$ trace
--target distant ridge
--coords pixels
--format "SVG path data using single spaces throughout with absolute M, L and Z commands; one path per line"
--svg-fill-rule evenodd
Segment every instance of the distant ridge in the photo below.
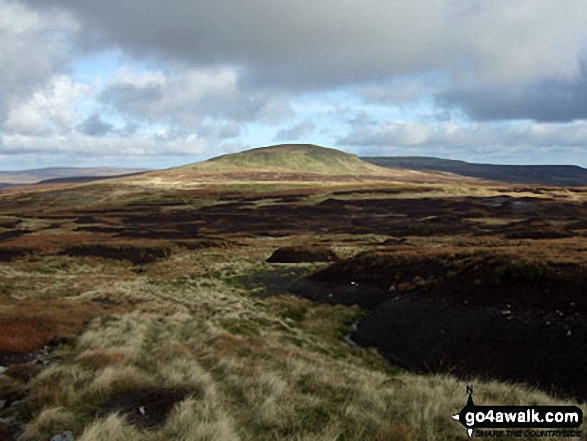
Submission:
M 441 171 L 481 179 L 520 184 L 532 184 L 556 186 L 587 186 L 587 169 L 578 166 L 566 165 L 502 165 L 469 163 L 464 161 L 443 159 L 432 157 L 363 157 L 362 160 L 375 165 L 391 168 L 400 168 L 421 171 Z
M 145 169 L 127 168 L 101 167 L 86 168 L 78 167 L 55 167 L 53 168 L 32 169 L 19 171 L 0 171 L 0 185 L 29 184 L 39 183 L 45 181 L 60 179 L 73 179 L 74 181 L 91 180 L 98 178 L 114 177 L 147 171 Z
M 126 173 L 114 175 L 98 176 L 80 176 L 64 177 L 42 180 L 36 184 L 51 184 L 78 183 L 93 182 L 97 181 L 110 179 L 127 177 L 131 177 L 147 173 L 147 171 L 139 171 L 141 172 Z

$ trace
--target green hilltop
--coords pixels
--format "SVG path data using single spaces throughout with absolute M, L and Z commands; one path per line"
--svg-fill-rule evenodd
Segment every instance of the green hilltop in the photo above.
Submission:
M 386 175 L 390 172 L 384 168 L 370 164 L 351 154 L 332 149 L 309 144 L 285 144 L 273 146 L 257 148 L 238 153 L 219 156 L 200 163 L 189 165 L 190 169 L 206 173 L 239 171 L 247 171 L 321 174 L 330 175 L 354 175 L 358 174 L 377 175 Z

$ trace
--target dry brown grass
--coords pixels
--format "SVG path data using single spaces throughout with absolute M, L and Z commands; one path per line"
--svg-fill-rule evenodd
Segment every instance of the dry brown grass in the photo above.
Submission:
M 100 348 L 88 350 L 82 352 L 76 357 L 75 361 L 85 367 L 95 370 L 103 369 L 109 366 L 113 366 L 122 367 L 131 365 L 133 362 L 131 355 L 123 351 L 115 350 L 111 350 Z
M 46 235 L 40 228 L 48 227 L 44 220 L 27 223 L 37 233 L 12 240 L 38 250 L 35 255 L 0 264 L 0 292 L 4 303 L 0 315 L 0 349 L 24 352 L 40 346 L 55 336 L 79 336 L 66 354 L 30 381 L 23 413 L 30 419 L 24 440 L 46 440 L 64 430 L 72 430 L 76 438 L 83 441 L 112 440 L 346 440 L 379 440 L 430 441 L 440 439 L 468 440 L 463 427 L 448 418 L 465 404 L 465 382 L 449 376 L 420 376 L 388 368 L 374 351 L 350 347 L 340 339 L 360 313 L 357 307 L 319 305 L 294 297 L 259 298 L 239 285 L 238 278 L 268 271 L 273 267 L 263 262 L 277 247 L 321 242 L 344 257 L 379 247 L 388 234 L 324 234 L 307 231 L 284 237 L 242 236 L 227 242 L 227 248 L 174 248 L 173 255 L 140 268 L 124 261 L 108 260 L 90 256 L 77 258 L 55 254 L 76 242 L 176 246 L 173 241 L 126 240 L 100 233 L 74 233 L 74 210 L 98 210 L 100 214 L 114 213 L 130 201 L 153 206 L 153 212 L 173 211 L 177 202 L 191 208 L 215 204 L 219 197 L 290 196 L 312 196 L 299 204 L 314 204 L 333 196 L 331 192 L 380 188 L 401 190 L 392 198 L 459 198 L 469 196 L 524 195 L 511 189 L 480 186 L 395 184 L 388 182 L 333 182 L 301 187 L 299 182 L 262 182 L 215 182 L 207 188 L 200 183 L 164 182 L 85 185 L 60 194 L 24 193 L 1 196 L 5 205 L 42 218 L 38 205 L 40 199 L 57 215 L 67 215 L 59 234 Z M 417 253 L 438 256 L 469 250 L 506 252 L 532 260 L 585 261 L 586 238 L 533 241 L 457 235 L 450 237 L 408 237 Z M 110 414 L 101 409 L 104 402 L 127 392 L 156 386 L 189 391 L 188 397 L 176 403 L 164 424 L 148 431 L 130 424 L 122 415 Z M 545 404 L 562 402 L 524 386 L 474 379 L 477 404 Z M 107 297 L 125 306 L 107 309 L 90 304 L 92 297 Z M 336 198 L 378 198 L 377 193 L 341 196 Z M 64 202 L 75 195 L 82 202 L 74 207 Z M 120 226 L 121 220 L 112 214 L 107 221 Z M 583 197 L 560 192 L 560 196 L 568 199 Z M 396 248 L 395 254 L 413 253 Z
M 82 330 L 86 323 L 92 318 L 105 313 L 102 309 L 91 304 L 60 300 L 36 301 L 27 300 L 17 303 L 6 308 L 0 309 L 0 352 L 8 352 L 18 354 L 24 354 L 41 348 L 55 337 L 73 337 Z

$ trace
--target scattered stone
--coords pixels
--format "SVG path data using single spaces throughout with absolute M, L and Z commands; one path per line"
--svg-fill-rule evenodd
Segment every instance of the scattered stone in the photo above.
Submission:
M 323 247 L 314 247 L 294 246 L 292 247 L 283 247 L 276 250 L 266 261 L 270 263 L 296 263 L 319 262 L 333 262 L 339 260 L 338 256 L 330 249 Z
M 51 438 L 50 441 L 74 441 L 74 439 L 73 435 L 71 431 L 66 431 L 61 434 L 56 435 Z

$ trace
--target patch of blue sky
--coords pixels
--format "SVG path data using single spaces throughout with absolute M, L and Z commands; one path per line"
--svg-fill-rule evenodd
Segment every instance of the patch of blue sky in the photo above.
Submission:
M 322 121 L 330 126 L 335 125 L 343 130 L 344 126 L 361 116 L 364 121 L 373 124 L 379 124 L 389 121 L 428 121 L 433 122 L 452 118 L 446 112 L 436 107 L 432 97 L 427 95 L 419 96 L 416 100 L 405 102 L 373 102 L 364 100 L 361 96 L 346 90 L 340 90 L 319 94 L 308 94 L 294 100 L 293 107 L 298 118 L 312 120 L 319 126 Z
M 275 139 L 276 132 L 281 128 L 277 128 L 273 125 L 269 125 L 261 123 L 257 123 L 253 122 L 243 126 L 240 135 L 236 140 L 249 148 L 267 146 L 276 144 Z
M 122 54 L 119 50 L 111 49 L 105 51 L 88 54 L 79 59 L 72 75 L 73 80 L 78 83 L 90 86 L 98 84 L 103 84 L 109 79 L 113 77 L 121 68 L 126 63 Z
M 136 74 L 140 74 L 150 72 L 165 72 L 170 69 L 165 64 L 154 58 L 132 59 L 127 58 L 119 49 L 110 49 L 100 52 L 95 52 L 85 55 L 77 61 L 77 65 L 72 74 L 73 80 L 80 84 L 91 86 L 102 86 L 112 79 L 124 68 L 129 68 Z

